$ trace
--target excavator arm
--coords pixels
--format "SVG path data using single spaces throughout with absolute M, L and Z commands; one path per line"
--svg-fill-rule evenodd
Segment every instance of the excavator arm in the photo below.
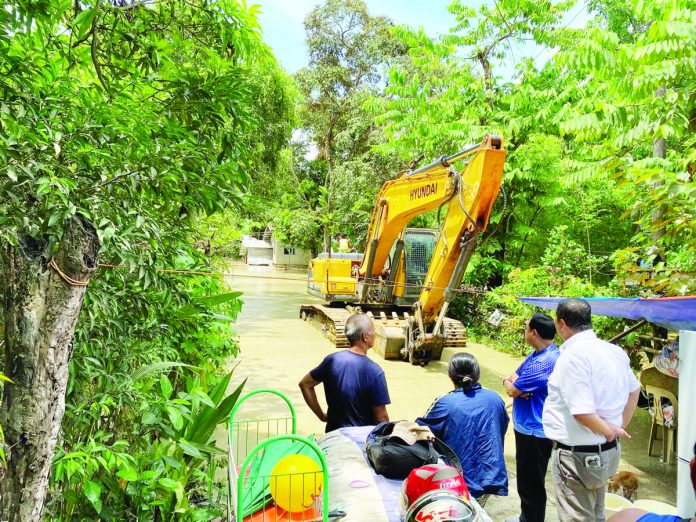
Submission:
M 435 250 L 418 303 L 426 325 L 432 323 L 437 316 L 443 316 L 449 303 L 456 294 L 468 262 L 475 249 L 478 237 L 487 227 L 493 205 L 499 192 L 502 181 L 503 169 L 506 152 L 500 149 L 502 144 L 500 138 L 487 138 L 461 174 L 461 188 L 450 203 Z
M 384 184 L 378 195 L 368 230 L 365 255 L 357 273 L 363 282 L 360 293 L 362 303 L 369 300 L 369 289 L 384 272 L 385 266 L 394 242 L 400 237 L 410 220 L 423 213 L 450 203 L 419 302 L 427 320 L 437 314 L 443 302 L 445 290 L 455 278 L 457 287 L 464 272 L 454 273 L 462 248 L 461 238 L 468 232 L 476 234 L 486 229 L 492 206 L 498 193 L 502 179 L 502 168 L 505 156 L 500 138 L 486 136 L 483 142 L 448 157 L 444 157 L 432 163 Z M 471 155 L 475 155 L 461 175 L 452 168 L 453 163 Z M 472 238 L 469 244 L 473 247 L 475 242 Z

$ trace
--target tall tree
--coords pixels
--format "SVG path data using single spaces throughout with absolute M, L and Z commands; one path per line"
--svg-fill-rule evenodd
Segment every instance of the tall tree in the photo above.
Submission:
M 247 177 L 243 169 L 245 151 L 236 140 L 252 104 L 245 81 L 247 65 L 264 52 L 253 13 L 234 0 L 211 3 L 201 0 L 161 2 L 13 2 L 0 9 L 0 240 L 3 301 L 5 373 L 14 381 L 3 389 L 0 417 L 9 450 L 4 478 L 0 481 L 0 520 L 33 521 L 41 519 L 52 458 L 64 411 L 64 400 L 73 335 L 90 279 L 94 277 L 101 253 L 107 251 L 110 263 L 133 266 L 146 287 L 153 279 L 158 245 L 190 234 L 190 216 L 197 212 L 215 213 L 235 198 Z
M 581 98 L 577 103 L 565 105 L 558 118 L 561 132 L 576 141 L 578 158 L 594 169 L 616 175 L 621 182 L 631 187 L 631 206 L 626 212 L 639 227 L 630 248 L 617 256 L 627 279 L 639 280 L 650 293 L 684 294 L 693 291 L 696 269 L 696 186 L 694 179 L 696 160 L 696 97 L 696 28 L 693 5 L 689 0 L 662 2 L 653 0 L 624 2 L 603 0 L 593 3 L 599 14 L 594 25 L 584 30 L 569 31 L 561 43 L 562 51 L 557 58 L 559 65 L 567 68 L 579 81 Z
M 364 140 L 366 129 L 353 128 L 359 132 L 349 138 L 342 148 L 346 155 L 340 156 L 337 143 L 339 135 L 349 127 L 351 119 L 362 112 L 360 90 L 378 86 L 384 80 L 390 61 L 404 52 L 404 46 L 390 34 L 391 21 L 385 17 L 374 17 L 369 15 L 366 4 L 360 0 L 328 0 L 326 3 L 313 9 L 305 20 L 306 40 L 310 61 L 309 65 L 297 73 L 297 79 L 305 99 L 302 114 L 302 124 L 318 147 L 318 159 L 325 162 L 326 170 L 322 184 L 325 190 L 325 201 L 323 231 L 324 250 L 330 251 L 330 239 L 334 207 L 333 185 L 336 166 L 342 161 L 358 154 L 353 146 Z

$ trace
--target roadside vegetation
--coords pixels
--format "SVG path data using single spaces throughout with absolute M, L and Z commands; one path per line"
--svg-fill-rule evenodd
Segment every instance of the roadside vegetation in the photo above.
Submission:
M 515 299 L 522 295 L 677 296 L 696 292 L 696 6 L 692 0 L 589 0 L 587 28 L 570 30 L 568 22 L 582 6 L 567 2 L 499 0 L 474 10 L 458 0 L 450 4 L 451 32 L 437 37 L 372 14 L 360 0 L 328 0 L 314 8 L 305 20 L 309 64 L 292 76 L 284 71 L 262 39 L 256 8 L 237 0 L 100 1 L 73 2 L 10 2 L 0 12 L 0 318 L 0 520 L 207 520 L 224 514 L 225 487 L 216 480 L 226 455 L 212 441 L 242 389 L 229 362 L 238 351 L 233 323 L 244 298 L 224 283 L 216 258 L 238 255 L 241 234 L 262 231 L 270 223 L 285 244 L 320 252 L 342 231 L 361 248 L 378 188 L 419 158 L 422 163 L 480 141 L 485 133 L 502 134 L 508 154 L 502 194 L 464 279 L 465 290 L 449 311 L 467 324 L 471 336 L 511 352 L 521 352 L 521 329 L 530 309 Z M 544 64 L 519 54 L 519 45 L 533 45 L 538 56 L 554 54 Z M 485 321 L 497 309 L 506 316 L 497 328 Z M 416 219 L 414 226 L 437 226 L 436 215 Z M 600 332 L 617 333 L 616 322 L 599 321 Z

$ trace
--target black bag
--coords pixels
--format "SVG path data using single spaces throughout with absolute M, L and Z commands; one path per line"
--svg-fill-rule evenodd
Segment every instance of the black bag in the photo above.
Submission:
M 461 470 L 461 465 L 452 451 L 443 443 L 437 439 L 433 441 L 418 441 L 411 446 L 397 437 L 389 438 L 394 428 L 395 422 L 382 422 L 368 436 L 366 440 L 366 453 L 371 464 L 377 473 L 391 479 L 404 480 L 413 469 L 429 464 L 437 463 L 439 458 L 444 457 L 443 460 Z

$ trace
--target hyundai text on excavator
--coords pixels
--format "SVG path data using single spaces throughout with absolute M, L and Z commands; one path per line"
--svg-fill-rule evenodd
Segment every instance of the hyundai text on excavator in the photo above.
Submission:
M 325 300 L 326 305 L 303 305 L 299 316 L 319 325 L 338 348 L 349 347 L 343 326 L 351 314 L 360 311 L 373 315 L 376 331 L 375 350 L 386 359 L 402 359 L 425 366 L 430 360 L 439 360 L 444 347 L 463 347 L 466 343 L 465 330 L 461 322 L 445 317 L 449 304 L 456 295 L 467 265 L 475 249 L 478 237 L 487 227 L 493 205 L 500 190 L 506 153 L 502 148 L 502 138 L 487 135 L 482 142 L 450 156 L 445 156 L 423 167 L 409 170 L 396 179 L 385 182 L 378 195 L 368 230 L 365 253 L 323 253 L 309 263 L 308 292 Z M 438 230 L 405 228 L 414 217 L 437 208 L 439 213 L 446 204 L 447 210 Z M 454 163 L 465 158 L 470 159 L 461 173 L 454 169 Z

